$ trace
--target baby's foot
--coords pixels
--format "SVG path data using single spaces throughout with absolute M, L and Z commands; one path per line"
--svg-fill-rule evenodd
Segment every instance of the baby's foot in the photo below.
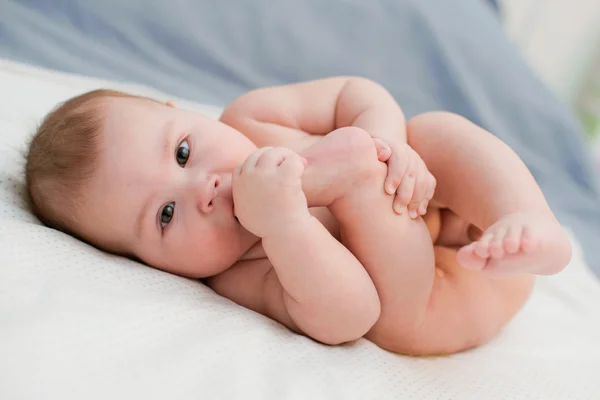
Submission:
M 381 175 L 381 185 L 383 191 L 383 180 L 386 168 L 385 164 L 378 160 L 376 147 L 373 140 L 369 134 L 361 129 L 353 127 L 347 127 L 335 130 L 307 149 L 300 153 L 308 162 L 302 180 L 303 188 L 310 207 L 327 206 L 350 190 L 360 186 L 362 182 L 372 180 L 375 175 Z
M 569 240 L 559 224 L 552 215 L 543 213 L 525 212 L 510 214 L 502 218 L 485 230 L 480 239 L 461 248 L 457 254 L 457 260 L 465 269 L 482 270 L 493 274 L 520 273 L 531 273 L 545 275 L 558 273 L 569 263 L 571 256 L 571 249 Z

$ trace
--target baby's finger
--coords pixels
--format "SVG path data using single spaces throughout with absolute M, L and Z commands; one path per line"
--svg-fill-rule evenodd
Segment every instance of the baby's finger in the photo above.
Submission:
M 419 208 L 419 205 L 421 205 L 422 201 L 426 200 L 426 195 L 428 187 L 429 181 L 427 177 L 427 170 L 423 161 L 419 158 L 418 165 L 418 169 L 417 176 L 415 184 L 415 189 L 412 196 L 411 203 L 416 203 L 416 208 Z
M 258 161 L 262 155 L 264 153 L 272 149 L 272 147 L 264 147 L 255 151 L 251 154 L 248 157 L 243 164 L 242 167 L 240 174 L 243 174 L 252 170 L 256 167 Z
M 419 215 L 418 208 L 419 210 L 420 202 L 410 202 L 408 206 L 407 207 L 410 219 L 416 219 Z
M 263 152 L 257 161 L 256 168 L 261 169 L 274 168 L 278 166 L 283 162 L 285 158 L 295 153 L 291 150 L 287 148 L 281 147 L 272 148 L 265 152 Z
M 406 213 L 407 209 L 406 204 L 402 202 L 402 201 L 398 195 L 397 194 L 394 198 L 393 203 L 393 209 L 396 213 L 400 215 Z
M 388 169 L 386 177 L 384 183 L 384 189 L 386 193 L 391 195 L 397 192 L 397 190 L 402 181 L 402 180 L 405 175 L 408 168 L 408 161 L 404 157 L 400 157 L 392 156 L 388 161 Z M 402 205 L 408 204 L 408 200 Z
M 429 201 L 426 199 L 423 200 L 422 199 L 418 206 L 417 211 L 418 215 L 420 215 L 422 216 L 426 214 L 428 205 L 429 205 Z
M 410 170 L 404 177 L 398 189 L 396 197 L 396 201 L 394 203 L 394 209 L 397 213 L 401 214 L 406 211 L 406 207 L 407 207 L 412 197 L 414 191 L 415 179 L 414 173 Z
M 427 190 L 425 196 L 425 200 L 430 201 L 433 197 L 434 196 L 437 183 L 437 181 L 433 175 L 429 172 L 427 173 L 428 177 L 428 185 Z
M 279 170 L 283 173 L 288 176 L 295 177 L 301 177 L 304 171 L 306 164 L 305 159 L 295 153 L 291 152 L 293 153 L 285 155 L 282 161 L 279 166 Z
M 433 175 L 427 171 L 427 188 L 424 199 L 423 198 L 419 204 L 418 211 L 419 215 L 423 215 L 427 212 L 427 208 L 434 195 L 437 182 Z
M 375 145 L 379 161 L 384 162 L 388 161 L 389 160 L 391 155 L 392 155 L 392 151 L 390 146 L 382 140 L 377 138 L 373 138 L 373 141 Z

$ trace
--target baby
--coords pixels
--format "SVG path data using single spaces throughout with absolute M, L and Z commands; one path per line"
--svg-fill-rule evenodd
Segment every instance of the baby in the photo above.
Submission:
M 45 224 L 73 235 L 105 251 L 134 258 L 156 268 L 187 277 L 200 278 L 217 293 L 325 344 L 341 344 L 364 336 L 384 349 L 403 354 L 424 355 L 456 353 L 489 341 L 516 314 L 528 297 L 536 274 L 555 274 L 568 264 L 571 254 L 569 242 L 526 166 L 511 149 L 488 132 L 457 115 L 443 112 L 424 113 L 406 122 L 400 107 L 383 87 L 367 79 L 340 77 L 256 90 L 237 98 L 225 109 L 219 121 L 146 98 L 108 90 L 93 91 L 71 99 L 47 115 L 31 143 L 27 159 L 26 180 L 33 211 Z

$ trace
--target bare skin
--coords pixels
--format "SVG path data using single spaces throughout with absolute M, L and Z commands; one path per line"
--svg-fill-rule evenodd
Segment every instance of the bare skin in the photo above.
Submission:
M 423 158 L 431 172 L 439 179 L 435 199 L 451 209 L 459 216 L 484 232 L 481 236 L 471 230 L 476 240 L 458 251 L 457 260 L 464 268 L 484 272 L 491 275 L 509 275 L 521 273 L 552 274 L 560 272 L 570 261 L 571 250 L 567 236 L 550 209 L 540 189 L 526 166 L 508 146 L 492 135 L 464 118 L 448 113 L 439 112 L 420 115 L 409 121 L 408 130 L 409 142 Z M 443 143 L 445 152 L 436 151 Z
M 568 262 L 570 251 L 568 240 L 550 210 L 541 191 L 525 165 L 511 149 L 488 132 L 463 118 L 449 113 L 427 113 L 417 116 L 406 123 L 402 112 L 391 95 L 378 85 L 365 79 L 347 78 L 333 78 L 323 80 L 261 89 L 247 93 L 232 103 L 224 112 L 222 120 L 239 130 L 260 146 L 269 145 L 282 145 L 299 152 L 323 135 L 343 126 L 355 126 L 368 132 L 373 138 L 383 140 L 393 148 L 385 184 L 387 192 L 394 195 L 394 210 L 401 215 L 407 203 L 410 216 L 423 215 L 434 186 L 428 176 L 430 172 L 439 180 L 444 180 L 435 200 L 445 208 L 451 203 L 454 213 L 443 213 L 445 229 L 440 237 L 441 243 L 465 245 L 464 237 L 478 240 L 476 244 L 462 249 L 457 257 L 463 268 L 479 270 L 492 274 L 532 273 L 537 274 L 551 274 L 559 272 Z M 458 214 L 463 222 L 446 216 Z M 389 191 L 386 185 L 398 186 L 396 191 Z M 535 257 L 542 257 L 553 261 L 545 263 Z M 419 154 L 416 158 L 411 156 L 412 148 Z M 478 234 L 490 227 L 483 238 Z M 542 241 L 531 236 L 549 237 Z M 519 253 L 518 263 L 511 255 Z M 518 214 L 526 210 L 527 214 L 507 216 L 512 213 Z M 490 203 L 490 207 L 482 207 L 482 202 Z M 532 254 L 532 258 L 523 258 L 523 254 Z
M 296 94 L 291 88 L 274 89 L 243 99 L 224 118 L 254 141 L 264 145 L 271 143 L 295 149 L 310 161 L 304 175 L 303 187 L 310 205 L 327 205 L 335 218 L 320 209 L 312 210 L 335 237 L 339 227 L 342 241 L 366 268 L 377 289 L 382 313 L 366 336 L 382 347 L 400 353 L 427 355 L 461 351 L 487 342 L 513 317 L 529 296 L 535 278 L 528 273 L 556 273 L 569 262 L 570 246 L 528 170 L 510 149 L 493 136 L 458 116 L 445 113 L 434 113 L 414 118 L 407 123 L 407 142 L 423 159 L 439 183 L 432 203 L 443 209 L 431 207 L 423 219 L 410 220 L 405 214 L 397 215 L 390 210 L 394 199 L 381 190 L 386 171 L 374 156 L 373 141 L 357 139 L 334 141 L 335 136 L 327 134 L 325 142 L 306 149 L 322 137 L 304 133 L 299 129 L 313 129 L 317 132 L 335 125 L 322 116 L 322 127 L 316 126 L 310 111 L 323 113 L 323 109 L 303 110 L 308 119 L 292 119 L 288 127 L 277 115 L 287 115 L 302 106 L 310 108 L 310 98 L 327 98 L 316 87 L 298 87 Z M 505 268 L 517 258 L 524 259 L 527 245 L 519 241 L 519 252 L 509 256 L 497 271 L 509 276 L 496 280 L 488 268 L 472 271 L 466 259 L 462 268 L 457 262 L 457 248 L 467 246 L 460 252 L 469 254 L 467 245 L 481 237 L 481 231 L 495 235 L 496 223 L 512 222 L 516 230 L 539 217 L 551 230 L 536 239 L 542 243 L 555 243 L 549 254 L 538 250 L 536 263 L 518 262 L 518 269 Z M 237 282 L 248 281 L 250 270 L 234 269 L 210 281 L 219 293 L 247 305 L 249 300 L 238 294 Z M 374 114 L 382 118 L 362 118 L 370 131 L 390 132 L 398 119 L 384 119 L 387 114 Z M 286 313 L 284 307 L 262 306 L 261 310 L 295 330 L 302 331 Z M 335 191 L 337 183 L 344 182 L 349 192 L 324 199 L 310 190 L 313 181 L 316 187 Z M 347 106 L 348 116 L 342 117 L 336 112 L 336 120 L 356 121 L 360 119 L 349 115 L 368 115 L 361 106 Z M 270 110 L 271 114 L 260 116 L 260 120 L 253 120 L 251 115 L 242 117 L 246 103 L 258 110 Z M 269 91 L 281 109 L 279 114 L 272 108 L 259 106 L 262 98 L 270 98 Z M 348 180 L 361 168 L 374 176 L 348 185 Z M 311 171 L 311 166 L 320 165 L 324 175 Z M 294 99 L 286 112 L 285 101 L 288 97 Z M 344 152 L 351 154 L 343 166 Z M 267 296 L 274 304 L 278 296 Z M 274 288 L 279 283 L 271 279 Z M 370 106 L 377 109 L 377 101 Z M 339 172 L 339 180 L 332 179 Z
M 363 79 L 336 78 L 253 92 L 228 106 L 220 123 L 200 115 L 153 102 L 130 99 L 111 99 L 105 103 L 106 116 L 98 171 L 88 188 L 80 229 L 90 241 L 130 254 L 157 268 L 206 281 L 217 293 L 321 342 L 336 345 L 366 336 L 380 346 L 399 353 L 424 355 L 456 352 L 484 343 L 494 336 L 522 306 L 531 291 L 534 273 L 558 273 L 568 262 L 571 248 L 528 170 L 510 149 L 487 132 L 455 115 L 434 112 L 405 121 L 399 106 L 383 88 Z M 375 147 L 379 140 L 391 147 L 387 161 Z M 496 280 L 495 272 L 508 276 Z
M 380 314 L 365 336 L 383 348 L 399 353 L 420 355 L 453 353 L 484 343 L 492 338 L 514 315 L 526 300 L 533 284 L 533 276 L 520 275 L 507 279 L 497 280 L 476 272 L 465 271 L 455 261 L 456 249 L 433 244 L 439 239 L 439 210 L 430 210 L 425 220 L 411 220 L 407 215 L 396 215 L 391 208 L 393 198 L 382 190 L 381 184 L 385 178 L 386 166 L 377 160 L 375 146 L 371 137 L 359 129 L 343 128 L 328 135 L 300 154 L 309 161 L 302 178 L 302 186 L 309 206 L 327 206 L 335 219 L 332 223 L 325 214 L 320 214 L 320 219 L 333 235 L 339 235 L 341 241 L 363 265 L 375 285 L 381 308 Z M 261 248 L 255 248 L 240 265 L 208 281 L 210 285 L 222 294 L 248 305 L 237 286 L 248 280 L 254 269 L 268 271 L 272 268 L 267 257 L 278 259 Z M 282 307 L 277 300 L 271 298 L 272 304 L 261 307 L 254 302 L 256 309 L 284 323 L 294 330 L 304 333 L 299 313 L 295 318 L 289 314 L 290 308 Z M 280 291 L 290 290 L 274 278 L 268 281 Z M 454 216 L 447 216 L 446 220 L 453 220 L 455 232 L 461 221 Z M 408 250 L 415 261 L 411 263 L 405 263 Z M 451 236 L 456 240 L 467 233 L 462 229 L 459 236 Z M 358 316 L 364 310 L 355 309 Z
M 383 182 L 386 172 L 386 165 L 378 161 L 373 140 L 366 132 L 356 128 L 341 128 L 329 134 L 316 144 L 301 153 L 313 168 L 307 170 L 302 184 L 310 204 L 327 206 L 340 225 L 341 241 L 360 261 L 375 284 L 381 305 L 380 317 L 366 336 L 381 346 L 401 352 L 408 332 L 412 332 L 423 318 L 431 292 L 434 278 L 434 253 L 429 231 L 422 220 L 414 220 L 405 215 L 396 215 L 392 209 L 393 197 L 383 192 Z M 327 195 L 336 194 L 332 198 L 320 195 L 323 190 Z M 410 252 L 410 247 L 420 249 Z M 327 201 L 323 205 L 323 196 Z
M 381 188 L 386 169 L 385 165 L 377 161 L 373 142 L 369 135 L 358 129 L 343 128 L 328 135 L 321 141 L 301 153 L 314 168 L 307 168 L 303 183 L 309 204 L 320 205 L 329 201 L 329 209 L 340 224 L 342 241 L 362 263 L 373 280 L 381 303 L 381 315 L 366 337 L 382 347 L 396 352 L 414 354 L 439 354 L 463 350 L 490 339 L 509 321 L 525 300 L 533 282 L 533 276 L 522 275 L 498 281 L 476 274 L 469 276 L 469 280 L 480 280 L 481 287 L 470 293 L 458 293 L 465 288 L 451 281 L 470 274 L 460 269 L 453 261 L 455 250 L 433 245 L 431 232 L 423 220 L 414 220 L 391 212 L 392 196 L 385 194 Z M 466 230 L 456 230 L 461 220 L 446 212 L 453 220 L 448 228 L 455 228 L 453 240 L 465 240 Z M 466 298 L 473 296 L 486 305 L 484 313 L 468 304 L 459 304 L 462 296 Z M 507 300 L 493 288 L 524 294 Z M 440 330 L 447 330 L 459 321 L 470 324 L 466 330 L 463 323 L 447 333 L 443 340 L 438 334 Z M 405 263 L 410 248 L 418 248 L 418 260 L 412 255 L 411 263 Z M 436 212 L 430 212 L 428 220 L 435 219 Z M 323 191 L 330 196 L 322 196 Z M 340 196 L 338 190 L 344 191 Z
M 486 270 L 491 274 L 501 272 L 529 270 L 539 273 L 546 271 L 552 271 L 552 265 L 556 263 L 552 257 L 556 256 L 556 249 L 564 239 L 563 234 L 555 221 L 544 213 L 518 212 L 504 216 L 486 230 L 479 240 L 461 248 L 457 254 L 457 260 L 465 268 L 476 270 Z

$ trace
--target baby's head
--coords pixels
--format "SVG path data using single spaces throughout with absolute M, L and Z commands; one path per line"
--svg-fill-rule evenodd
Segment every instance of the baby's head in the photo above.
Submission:
M 176 108 L 171 104 L 109 90 L 96 90 L 73 98 L 60 105 L 45 117 L 30 145 L 26 166 L 26 183 L 33 212 L 48 226 L 70 234 L 106 251 L 138 259 L 154 267 L 189 277 L 203 277 L 215 275 L 231 265 L 257 240 L 240 225 L 234 216 L 231 189 L 231 171 L 255 149 L 254 144 L 238 131 L 220 122 L 198 114 Z

